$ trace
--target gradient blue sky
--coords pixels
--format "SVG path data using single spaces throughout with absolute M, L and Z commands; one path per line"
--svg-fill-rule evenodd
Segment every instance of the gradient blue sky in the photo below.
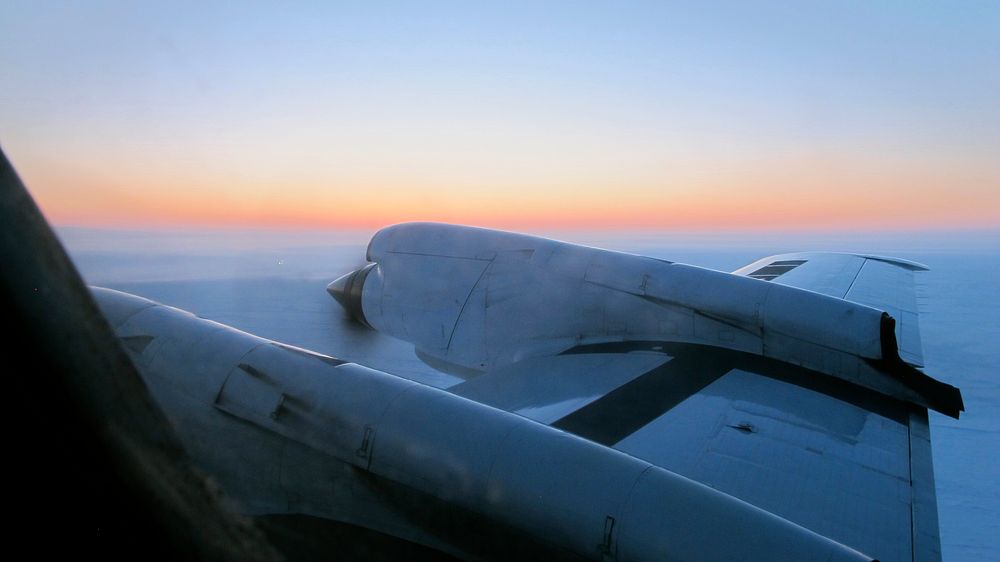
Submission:
M 427 219 L 500 226 L 729 227 L 849 228 L 1000 227 L 1000 2 L 611 2 L 480 3 L 62 2 L 5 2 L 0 8 L 0 141 L 49 217 L 59 224 L 104 225 L 376 226 L 404 220 Z

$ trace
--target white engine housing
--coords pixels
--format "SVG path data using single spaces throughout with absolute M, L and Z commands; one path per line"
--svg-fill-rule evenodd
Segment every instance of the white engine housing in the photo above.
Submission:
M 933 400 L 899 374 L 933 380 L 900 361 L 891 317 L 881 310 L 814 292 L 742 276 L 645 257 L 506 232 L 435 223 L 409 223 L 382 229 L 370 241 L 367 256 L 372 265 L 334 281 L 329 290 L 343 295 L 346 287 L 351 298 L 339 298 L 354 315 L 375 329 L 413 343 L 422 357 L 440 367 L 479 371 L 491 370 L 533 356 L 555 354 L 580 345 L 627 341 L 680 342 L 720 347 L 779 360 L 839 378 L 902 399 L 934 408 Z

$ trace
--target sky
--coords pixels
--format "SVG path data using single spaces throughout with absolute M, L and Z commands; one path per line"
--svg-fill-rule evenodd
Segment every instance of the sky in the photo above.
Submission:
M 61 226 L 371 228 L 411 220 L 434 220 L 505 228 L 798 229 L 998 229 L 1000 216 L 1000 2 L 856 2 L 168 2 L 62 2 L 7 0 L 0 4 L 0 143 L 51 222 Z

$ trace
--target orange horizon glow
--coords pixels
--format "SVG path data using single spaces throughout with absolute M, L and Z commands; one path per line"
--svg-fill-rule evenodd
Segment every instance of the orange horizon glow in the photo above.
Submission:
M 880 197 L 861 207 L 854 199 L 807 201 L 755 195 L 742 197 L 730 193 L 716 198 L 690 195 L 645 198 L 599 201 L 589 198 L 572 201 L 558 201 L 544 197 L 487 201 L 408 201 L 394 205 L 382 204 L 379 199 L 342 201 L 334 198 L 277 202 L 270 200 L 242 200 L 216 196 L 196 198 L 170 197 L 154 201 L 132 201 L 111 206 L 104 201 L 94 205 L 61 201 L 39 201 L 47 218 L 55 225 L 100 228 L 163 228 L 186 227 L 313 229 L 370 229 L 403 222 L 420 221 L 466 224 L 494 228 L 519 229 L 544 228 L 698 230 L 718 229 L 757 231 L 784 230 L 896 230 L 989 229 L 1000 228 L 995 206 L 966 204 L 943 205 L 940 198 L 912 196 L 895 202 Z
M 359 182 L 344 188 L 348 182 L 332 180 L 328 189 L 319 180 L 275 186 L 250 183 L 219 188 L 207 182 L 188 189 L 174 188 L 170 178 L 87 177 L 65 178 L 42 173 L 28 184 L 48 219 L 56 225 L 107 228 L 160 228 L 185 227 L 326 229 L 331 228 L 374 228 L 409 221 L 445 222 L 509 229 L 568 228 L 594 229 L 727 230 L 828 230 L 991 229 L 1000 227 L 1000 190 L 989 190 L 988 183 L 974 177 L 936 178 L 932 175 L 870 173 L 810 180 L 808 172 L 784 166 L 772 173 L 763 171 L 738 177 L 719 177 L 668 187 L 670 182 L 623 185 L 591 183 L 582 187 L 514 184 L 509 190 L 491 186 L 472 191 L 448 185 Z M 984 190 L 966 188 L 963 196 L 950 196 L 952 181 L 967 185 L 986 184 Z
M 263 4 L 243 7 L 236 26 L 230 5 L 208 2 L 199 11 L 125 4 L 102 11 L 71 3 L 56 10 L 30 3 L 1 8 L 4 83 L 0 91 L 0 123 L 5 151 L 51 223 L 106 228 L 373 228 L 406 221 L 437 221 L 507 229 L 832 230 L 1000 229 L 1000 114 L 990 49 L 997 45 L 995 5 L 967 8 L 870 4 L 835 10 L 792 10 L 782 6 L 677 6 L 658 2 L 630 11 L 614 5 L 509 7 L 399 6 L 394 9 L 320 4 L 295 10 Z

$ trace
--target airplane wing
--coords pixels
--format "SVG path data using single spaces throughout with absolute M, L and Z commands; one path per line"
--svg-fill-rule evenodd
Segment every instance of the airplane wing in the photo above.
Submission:
M 678 344 L 667 350 L 653 350 L 653 341 L 579 347 L 556 356 L 528 359 L 450 388 L 452 392 L 553 426 L 613 448 L 705 484 L 881 560 L 940 560 L 936 498 L 926 409 L 853 386 L 820 379 L 813 372 L 690 344 Z
M 618 450 L 710 486 L 880 560 L 938 560 L 940 553 L 927 408 L 957 416 L 962 407 L 959 391 L 912 368 L 921 361 L 912 273 L 923 266 L 889 258 L 833 254 L 796 254 L 766 258 L 731 275 L 653 259 L 512 234 L 444 225 L 410 224 L 383 230 L 370 243 L 365 277 L 349 273 L 327 289 L 372 328 L 414 343 L 421 357 L 440 369 L 473 373 L 449 392 L 530 418 Z

